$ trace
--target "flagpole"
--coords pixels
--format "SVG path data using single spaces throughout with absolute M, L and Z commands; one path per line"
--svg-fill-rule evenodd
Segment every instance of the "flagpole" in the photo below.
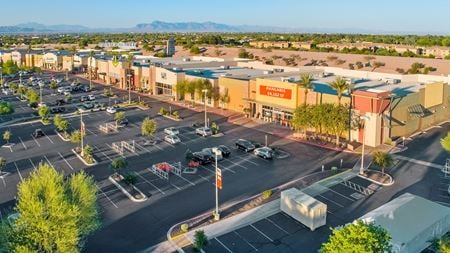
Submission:
M 84 145 L 83 141 L 84 124 L 82 118 L 83 113 L 81 109 L 80 120 L 80 127 L 81 143 L 81 156 L 84 157 Z

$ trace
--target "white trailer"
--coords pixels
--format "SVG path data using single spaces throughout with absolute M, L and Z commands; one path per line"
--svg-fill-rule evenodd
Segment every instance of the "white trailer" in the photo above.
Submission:
M 295 188 L 292 188 L 281 192 L 281 199 L 280 208 L 283 212 L 310 228 L 311 232 L 318 228 L 326 224 L 327 205 L 304 193 Z

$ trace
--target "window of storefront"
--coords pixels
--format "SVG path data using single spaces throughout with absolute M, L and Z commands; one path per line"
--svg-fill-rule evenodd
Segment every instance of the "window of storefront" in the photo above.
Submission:
M 172 85 L 160 83 L 156 83 L 157 94 L 161 95 L 165 95 L 172 96 Z

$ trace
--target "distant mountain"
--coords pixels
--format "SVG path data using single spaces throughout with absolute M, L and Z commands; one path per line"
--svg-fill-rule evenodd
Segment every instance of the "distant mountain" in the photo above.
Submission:
M 262 32 L 285 33 L 350 33 L 373 34 L 444 34 L 438 32 L 402 31 L 391 31 L 373 30 L 361 28 L 333 28 L 307 27 L 287 28 L 266 26 L 240 25 L 232 25 L 209 22 L 176 22 L 152 21 L 154 22 L 137 24 L 136 26 L 127 28 L 92 28 L 80 25 L 68 25 L 64 24 L 48 25 L 32 22 L 20 24 L 12 26 L 0 26 L 0 34 L 10 33 L 14 34 L 23 33 L 88 33 L 97 32 L 101 33 L 112 32 Z

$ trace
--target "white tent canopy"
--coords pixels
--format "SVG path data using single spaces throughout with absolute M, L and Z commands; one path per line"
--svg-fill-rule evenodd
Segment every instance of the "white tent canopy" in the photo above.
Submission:
M 420 252 L 425 249 L 430 245 L 429 240 L 441 236 L 450 230 L 450 208 L 441 205 L 434 202 L 409 193 L 406 193 L 393 200 L 362 216 L 360 219 L 368 223 L 373 223 L 384 228 L 390 233 L 392 240 L 393 251 L 397 253 L 415 253 Z

